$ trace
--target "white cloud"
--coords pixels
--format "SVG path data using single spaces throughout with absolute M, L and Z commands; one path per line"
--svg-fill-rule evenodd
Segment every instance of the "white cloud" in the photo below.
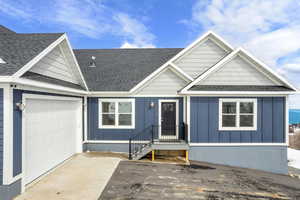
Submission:
M 130 42 L 125 41 L 121 47 L 125 48 L 142 47 L 154 47 L 153 42 L 155 36 L 149 32 L 146 26 L 135 19 L 131 18 L 126 14 L 122 13 L 117 13 L 119 14 L 115 15 L 115 19 L 121 26 L 121 32 L 125 37 L 130 38 L 132 42 L 128 43 Z
M 143 22 L 125 13 L 118 11 L 106 6 L 103 1 L 99 0 L 51 0 L 39 5 L 32 5 L 32 12 L 27 12 L 18 4 L 12 3 L 15 1 L 5 0 L 0 0 L 0 12 L 9 14 L 10 13 L 12 17 L 27 19 L 38 21 L 42 23 L 48 23 L 62 26 L 68 28 L 70 31 L 85 35 L 91 38 L 100 38 L 109 35 L 122 38 L 122 43 L 128 41 L 127 43 L 137 47 L 153 47 L 155 37 L 149 30 Z M 144 16 L 139 16 L 140 20 Z
M 20 1 L 13 1 L 8 3 L 8 2 L 4 0 L 0 0 L 0 13 L 3 13 L 10 16 L 20 18 L 26 19 L 30 19 L 31 17 L 31 16 L 30 12 L 26 12 L 27 8 L 28 7 L 24 5 L 24 2 Z
M 286 0 L 282 1 L 272 0 L 254 0 L 250 1 L 232 0 L 198 0 L 193 7 L 191 19 L 182 21 L 186 24 L 198 35 L 207 30 L 213 30 L 218 33 L 235 46 L 242 46 L 264 62 L 288 78 L 293 83 L 297 86 L 300 86 L 299 75 L 300 54 L 292 57 L 290 55 L 300 50 L 300 14 L 300 2 L 296 0 Z M 300 107 L 300 97 L 294 97 L 293 105 Z M 284 63 L 279 61 L 284 58 Z

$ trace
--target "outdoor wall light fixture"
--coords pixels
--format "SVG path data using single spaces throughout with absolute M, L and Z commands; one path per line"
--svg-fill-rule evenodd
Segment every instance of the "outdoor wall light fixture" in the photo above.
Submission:
M 154 106 L 154 102 L 151 102 L 150 104 L 150 108 L 153 108 Z
M 25 109 L 25 105 L 23 103 L 19 102 L 20 103 L 16 103 L 17 108 L 21 111 L 23 111 Z

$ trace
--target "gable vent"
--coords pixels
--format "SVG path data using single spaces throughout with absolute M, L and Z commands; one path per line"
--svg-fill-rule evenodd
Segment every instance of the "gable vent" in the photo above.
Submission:
M 92 55 L 91 60 L 89 63 L 88 67 L 92 68 L 96 67 L 96 58 L 97 57 L 93 56 Z
M 0 64 L 6 64 L 6 63 L 1 57 L 0 60 Z

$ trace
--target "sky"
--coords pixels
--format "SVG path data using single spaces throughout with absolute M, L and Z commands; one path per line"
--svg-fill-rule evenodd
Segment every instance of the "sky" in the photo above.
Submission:
M 236 48 L 241 46 L 275 70 L 300 89 L 300 0 L 172 0 L 49 0 L 45 1 L 37 0 L 0 0 L 0 23 L 20 33 L 41 32 L 66 32 L 74 48 L 111 48 L 184 47 L 209 30 L 214 31 Z M 300 96 L 291 96 L 290 101 L 290 107 L 300 109 Z

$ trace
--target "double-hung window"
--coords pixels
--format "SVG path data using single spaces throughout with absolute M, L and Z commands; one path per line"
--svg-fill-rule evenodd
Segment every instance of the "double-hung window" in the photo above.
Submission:
M 135 103 L 134 99 L 99 99 L 99 128 L 126 128 L 130 129 L 135 127 Z
M 257 128 L 257 100 L 255 99 L 237 99 L 225 98 L 219 100 L 219 130 L 256 130 Z

